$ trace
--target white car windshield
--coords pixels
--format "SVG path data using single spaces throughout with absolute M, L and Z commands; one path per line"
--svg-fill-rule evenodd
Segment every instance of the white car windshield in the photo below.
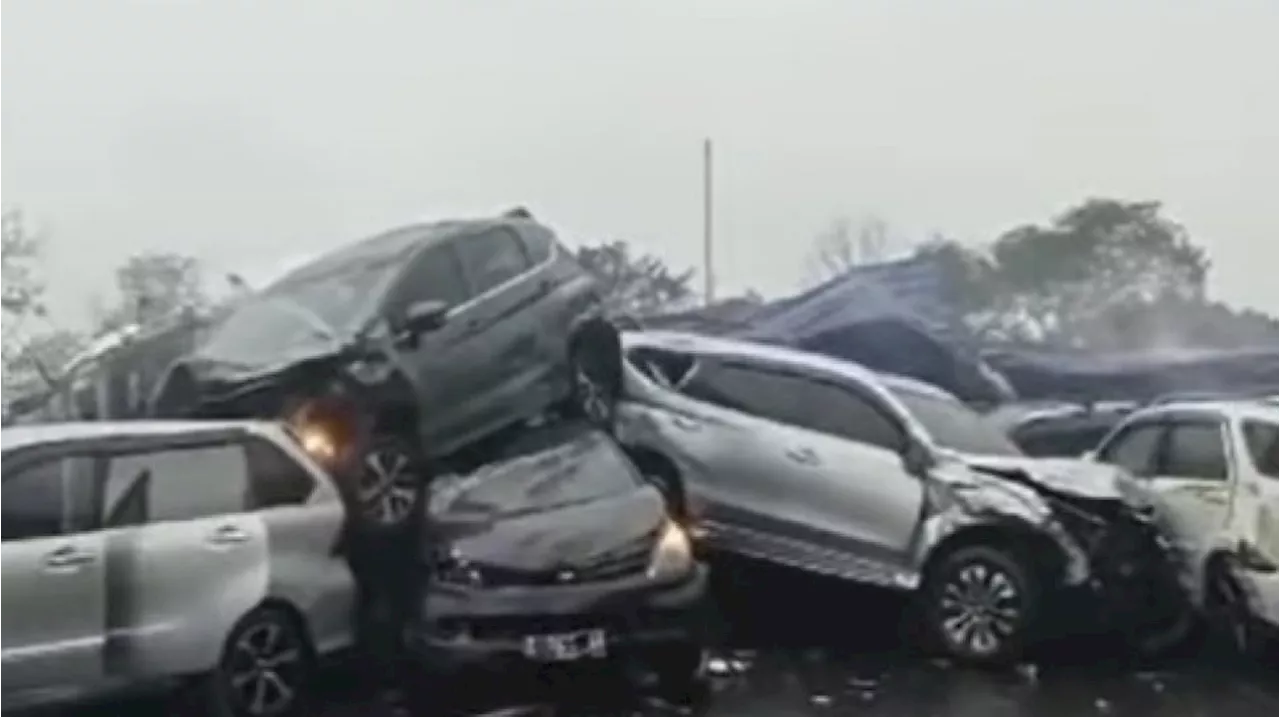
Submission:
M 892 386 L 889 390 L 904 406 L 909 413 L 925 428 L 935 443 L 944 448 L 971 455 L 1016 456 L 1023 454 L 1020 450 L 994 423 L 956 400 Z

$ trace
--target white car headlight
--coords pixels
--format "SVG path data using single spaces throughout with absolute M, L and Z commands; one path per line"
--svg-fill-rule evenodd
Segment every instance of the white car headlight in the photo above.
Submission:
M 694 565 L 691 543 L 687 533 L 683 528 L 674 522 L 668 522 L 662 531 L 653 549 L 647 573 L 649 579 L 660 580 L 681 577 L 690 572 Z

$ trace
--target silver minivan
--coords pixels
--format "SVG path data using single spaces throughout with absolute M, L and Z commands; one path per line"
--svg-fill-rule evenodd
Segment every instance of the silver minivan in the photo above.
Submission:
M 317 659 L 351 645 L 354 580 L 338 549 L 346 512 L 335 486 L 279 425 L 261 422 L 123 421 L 49 424 L 7 428 L 0 435 L 2 450 L 2 629 L 3 710 L 96 698 L 122 690 L 195 679 L 218 714 L 270 717 L 287 714 L 303 703 Z

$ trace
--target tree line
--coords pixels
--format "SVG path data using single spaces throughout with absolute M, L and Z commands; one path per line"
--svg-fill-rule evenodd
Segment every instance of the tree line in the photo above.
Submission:
M 1206 250 L 1196 244 L 1183 226 L 1167 216 L 1159 202 L 1088 198 L 1042 224 L 1017 226 L 986 243 L 971 243 L 936 235 L 922 241 L 908 241 L 880 219 L 838 219 L 813 238 L 809 264 L 812 281 L 822 281 L 861 265 L 904 255 L 936 262 L 954 307 L 969 330 L 985 343 L 1121 351 L 1159 346 L 1225 348 L 1277 345 L 1277 320 L 1256 310 L 1233 308 L 1207 297 L 1206 284 L 1212 265 Z M 214 303 L 208 292 L 204 267 L 195 258 L 174 252 L 152 252 L 131 256 L 115 270 L 115 296 L 100 307 L 92 332 L 78 332 L 52 324 L 43 306 L 48 285 L 41 271 L 41 251 L 48 239 L 33 229 L 19 209 L 3 211 L 3 369 L 6 390 L 62 365 L 87 346 L 93 335 L 131 323 L 145 325 L 186 309 L 207 309 Z M 660 257 L 637 251 L 624 239 L 578 247 L 577 258 L 599 280 L 611 313 L 640 316 L 693 307 L 699 298 L 692 286 L 694 270 L 670 268 Z M 235 286 L 238 277 L 223 277 Z

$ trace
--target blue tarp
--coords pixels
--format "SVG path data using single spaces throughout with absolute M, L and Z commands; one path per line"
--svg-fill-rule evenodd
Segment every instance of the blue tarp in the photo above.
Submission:
M 986 354 L 986 361 L 1008 379 L 1021 398 L 1029 400 L 1057 398 L 1077 400 L 1145 400 L 1169 393 L 1263 391 L 1276 389 L 1280 372 L 1280 353 L 1270 347 L 1230 351 L 1189 351 L 1116 354 L 1087 354 L 1079 352 L 1009 351 Z
M 732 323 L 706 316 L 707 332 L 800 348 L 857 362 L 876 370 L 912 377 L 938 386 L 967 401 L 987 403 L 1011 398 L 1013 393 L 1023 400 L 1146 400 L 1166 393 L 1255 391 L 1276 386 L 1280 355 L 1273 349 L 1108 355 L 1061 351 L 1007 351 L 984 354 L 964 329 L 938 266 L 927 259 L 912 259 L 857 268 L 800 295 L 769 303 L 751 312 L 734 312 Z M 671 323 L 699 330 L 695 315 L 687 313 Z
M 911 377 L 939 386 L 968 401 L 989 402 L 1008 398 L 999 379 L 984 368 L 976 352 L 969 349 L 957 317 L 952 314 L 940 272 L 931 261 L 913 259 L 856 268 L 808 292 L 764 306 L 751 318 L 750 327 L 730 332 L 737 337 L 791 346 L 861 363 L 872 369 Z

